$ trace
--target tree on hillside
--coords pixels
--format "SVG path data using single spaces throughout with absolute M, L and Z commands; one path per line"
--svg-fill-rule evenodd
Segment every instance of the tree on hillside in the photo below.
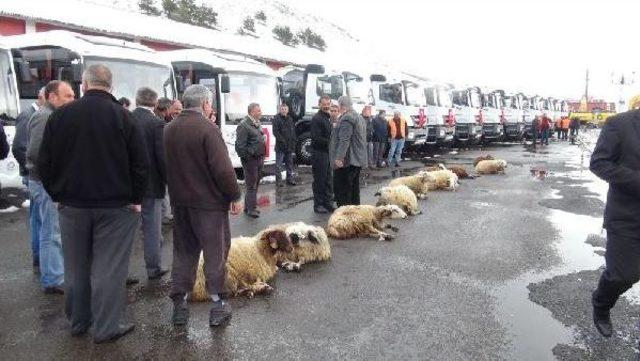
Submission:
M 162 0 L 162 5 L 163 13 L 170 19 L 175 19 L 177 11 L 178 11 L 178 6 L 175 0 Z
M 243 21 L 243 29 L 250 32 L 255 32 L 255 23 L 254 19 L 250 17 L 246 17 Z
M 273 31 L 274 37 L 285 45 L 291 46 L 295 46 L 299 44 L 299 40 L 294 35 L 291 31 L 290 27 L 286 26 L 274 26 Z
M 163 13 L 157 8 L 154 0 L 139 0 L 138 5 L 140 10 L 145 14 L 155 16 L 159 16 Z
M 298 32 L 296 36 L 300 43 L 307 45 L 309 47 L 315 48 L 324 51 L 326 48 L 326 43 L 322 37 L 318 34 L 314 32 L 309 28 L 305 28 L 307 29 Z
M 267 18 L 265 13 L 262 9 L 255 14 L 255 19 L 259 20 L 263 22 L 266 22 Z
M 170 19 L 176 21 L 202 27 L 214 29 L 217 24 L 217 13 L 210 7 L 203 4 L 197 5 L 194 0 L 162 0 L 162 6 L 164 14 Z

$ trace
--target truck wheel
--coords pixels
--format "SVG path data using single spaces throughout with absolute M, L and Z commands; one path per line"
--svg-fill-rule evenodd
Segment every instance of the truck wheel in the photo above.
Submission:
M 302 164 L 311 165 L 311 137 L 310 132 L 305 132 L 298 136 L 297 140 L 296 149 L 296 153 L 298 160 L 298 164 Z

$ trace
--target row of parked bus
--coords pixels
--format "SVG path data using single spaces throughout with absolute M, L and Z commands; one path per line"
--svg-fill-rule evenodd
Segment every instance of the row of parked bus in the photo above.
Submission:
M 336 100 L 343 95 L 350 95 L 359 110 L 366 105 L 385 110 L 389 116 L 398 110 L 409 124 L 408 147 L 432 145 L 445 146 L 457 143 L 472 143 L 523 139 L 533 117 L 545 113 L 554 120 L 567 114 L 567 103 L 563 100 L 471 87 L 457 88 L 449 84 L 440 84 L 419 76 L 382 69 L 343 69 L 316 64 L 286 66 L 276 71 L 263 63 L 248 57 L 201 49 L 192 49 L 158 52 L 140 44 L 111 38 L 91 36 L 57 30 L 0 38 L 0 116 L 8 123 L 18 115 L 20 110 L 36 100 L 39 89 L 51 80 L 65 80 L 72 84 L 77 95 L 82 96 L 80 85 L 84 67 L 97 63 L 106 64 L 113 73 L 113 95 L 134 99 L 136 90 L 143 86 L 151 87 L 164 97 L 179 98 L 183 89 L 192 84 L 202 84 L 213 91 L 217 119 L 235 166 L 240 168 L 240 162 L 234 150 L 235 128 L 245 114 L 248 103 L 257 102 L 262 106 L 268 146 L 267 162 L 275 162 L 275 155 L 270 120 L 278 112 L 278 103 L 287 102 L 296 121 L 298 137 L 297 153 L 300 163 L 310 163 L 310 139 L 309 124 L 311 117 L 318 109 L 318 99 L 325 94 Z M 0 174 L 17 174 L 16 160 L 10 159 L 0 164 Z M 13 131 L 9 125 L 7 132 L 11 138 Z

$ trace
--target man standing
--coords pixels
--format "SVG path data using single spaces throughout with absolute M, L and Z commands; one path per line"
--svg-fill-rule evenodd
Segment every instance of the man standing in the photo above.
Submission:
M 532 137 L 532 142 L 533 148 L 536 148 L 538 138 L 540 130 L 540 117 L 536 115 L 532 121 L 531 129 Z
M 362 168 L 367 166 L 367 159 L 366 126 L 365 120 L 353 110 L 351 99 L 347 96 L 341 96 L 338 100 L 341 115 L 331 140 L 331 156 L 334 173 L 333 181 L 335 192 L 336 202 L 339 207 L 345 205 L 360 205 L 360 172 Z
M 563 117 L 561 121 L 562 133 L 562 140 L 568 140 L 568 136 L 569 130 L 570 121 L 569 117 Z
M 256 103 L 251 103 L 248 107 L 248 115 L 241 121 L 236 130 L 236 137 L 235 148 L 237 153 L 241 160 L 245 182 L 245 214 L 252 218 L 259 218 L 260 213 L 257 207 L 257 192 L 262 174 L 262 170 L 266 151 L 265 137 L 261 125 L 260 120 L 262 115 L 260 105 Z
M 390 145 L 389 153 L 387 159 L 387 163 L 390 167 L 395 161 L 395 167 L 400 167 L 401 158 L 408 130 L 406 123 L 400 112 L 396 111 L 393 118 L 388 123 L 389 128 L 388 133 Z
M 47 122 L 38 159 L 38 171 L 46 190 L 54 201 L 60 203 L 59 208 L 65 271 L 66 315 L 70 321 L 73 335 L 83 335 L 92 325 L 94 342 L 99 343 L 115 340 L 133 331 L 134 325 L 122 323 L 126 302 L 125 283 L 134 236 L 140 217 L 141 206 L 147 183 L 147 159 L 143 136 L 130 115 L 109 92 L 112 87 L 112 73 L 105 65 L 97 64 L 86 67 L 81 80 L 84 97 L 55 111 Z
M 41 107 L 45 104 L 45 87 L 42 87 L 39 92 L 37 101 L 33 103 L 21 112 L 16 119 L 15 134 L 11 149 L 12 153 L 19 165 L 19 172 L 22 178 L 22 183 L 28 188 L 28 172 L 26 166 L 26 155 L 28 143 L 28 126 L 31 116 Z M 30 240 L 32 253 L 32 263 L 35 271 L 39 272 L 39 246 L 40 218 L 33 209 L 34 202 L 30 194 L 29 219 Z
M 609 183 L 609 188 L 604 216 L 604 227 L 607 232 L 607 238 L 605 258 L 606 267 L 592 296 L 594 322 L 597 329 L 603 336 L 610 337 L 613 331 L 609 312 L 620 296 L 640 280 L 640 143 L 640 110 L 633 110 L 607 118 L 591 157 L 590 169 L 597 176 Z
M 571 135 L 571 140 L 572 144 L 575 144 L 575 141 L 578 135 L 580 127 L 580 120 L 577 118 L 572 118 L 570 122 L 569 127 Z
M 27 162 L 26 166 L 29 174 L 29 190 L 33 203 L 31 209 L 35 224 L 39 225 L 38 239 L 40 264 L 40 280 L 46 294 L 63 294 L 64 269 L 58 210 L 42 184 L 38 166 L 38 160 L 44 132 L 50 116 L 56 109 L 74 100 L 74 91 L 68 83 L 60 81 L 50 81 L 45 88 L 45 95 L 46 103 L 35 112 L 29 121 L 28 128 L 28 144 L 26 156 Z
M 296 138 L 295 123 L 289 114 L 289 108 L 284 102 L 280 106 L 280 113 L 274 117 L 273 124 L 273 132 L 276 139 L 276 144 L 275 148 L 276 154 L 276 182 L 278 187 L 283 187 L 281 172 L 286 169 L 286 183 L 292 186 L 296 185 L 293 179 L 293 155 L 295 154 Z
M 163 133 L 165 121 L 154 115 L 153 111 L 158 101 L 157 93 L 150 88 L 142 87 L 136 93 L 136 107 L 132 114 L 144 136 L 149 163 L 148 174 L 148 181 L 144 198 L 142 202 L 142 227 L 144 250 L 144 255 L 148 279 L 153 280 L 159 279 L 169 271 L 161 268 L 161 246 L 162 242 L 161 225 L 162 216 L 161 209 L 166 189 L 166 173 L 163 140 Z
M 541 135 L 541 145 L 549 145 L 549 135 L 551 123 L 550 119 L 548 118 L 546 114 L 543 114 L 542 118 L 541 118 L 539 127 Z
M 366 125 L 366 137 L 367 145 L 368 167 L 372 169 L 375 165 L 374 160 L 373 148 L 374 150 L 373 141 L 373 118 L 371 112 L 371 105 L 364 105 L 362 112 L 362 117 L 365 121 Z
M 330 96 L 324 95 L 319 99 L 319 110 L 313 117 L 310 124 L 312 157 L 312 164 L 313 182 L 312 187 L 314 198 L 314 212 L 322 214 L 332 212 L 334 209 L 332 202 L 331 165 L 329 154 L 329 145 L 332 129 L 332 124 L 330 116 L 331 100 Z
M 380 110 L 377 116 L 373 120 L 373 134 L 372 138 L 373 142 L 373 163 L 379 168 L 384 167 L 384 153 L 386 149 L 387 140 L 388 136 L 388 130 L 389 126 L 387 121 L 386 116 L 385 110 Z
M 209 119 L 212 112 L 212 92 L 202 85 L 191 85 L 183 92 L 184 111 L 173 121 L 166 126 L 164 134 L 169 191 L 175 218 L 173 245 L 173 258 L 172 285 L 170 295 L 174 304 L 172 320 L 174 325 L 182 326 L 188 322 L 189 312 L 186 302 L 187 295 L 193 288 L 196 276 L 196 271 L 201 251 L 204 256 L 204 266 L 207 290 L 213 302 L 209 320 L 210 326 L 217 326 L 231 318 L 230 307 L 220 299 L 220 294 L 224 291 L 225 265 L 230 245 L 229 210 L 234 214 L 239 213 L 242 207 L 240 202 L 241 192 L 220 129 Z

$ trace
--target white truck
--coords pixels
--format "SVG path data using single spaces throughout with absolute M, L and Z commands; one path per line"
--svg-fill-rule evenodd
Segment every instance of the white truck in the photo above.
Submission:
M 424 93 L 426 104 L 425 109 L 425 113 L 427 128 L 427 138 L 426 143 L 431 145 L 442 146 L 449 146 L 453 141 L 456 122 L 455 109 L 452 100 L 452 87 L 446 85 L 431 83 L 426 83 L 424 89 Z
M 452 90 L 452 99 L 455 109 L 455 122 L 454 141 L 457 146 L 477 144 L 480 140 L 482 135 L 483 113 L 482 107 L 481 92 L 478 87 L 470 87 Z
M 172 64 L 178 87 L 179 97 L 186 87 L 193 84 L 202 84 L 211 90 L 213 94 L 213 105 L 216 111 L 216 122 L 222 133 L 234 168 L 242 168 L 241 162 L 235 150 L 236 129 L 238 125 L 247 114 L 248 105 L 253 102 L 260 104 L 263 115 L 261 120 L 266 140 L 267 150 L 265 157 L 265 165 L 275 164 L 275 140 L 272 127 L 272 118 L 277 114 L 279 102 L 278 81 L 276 73 L 264 64 L 242 56 L 221 53 L 203 49 L 187 49 L 164 52 L 163 56 Z
M 0 84 L 0 120 L 4 125 L 4 131 L 7 136 L 7 141 L 11 146 L 15 133 L 15 120 L 20 111 L 18 91 L 17 87 L 14 67 L 11 52 L 7 46 L 0 44 Z M 10 152 L 8 157 L 0 161 L 0 188 L 15 187 L 20 187 L 22 186 L 18 163 Z
M 292 65 L 284 67 L 278 71 L 281 81 L 281 95 L 282 101 L 289 105 L 290 113 L 296 122 L 297 145 L 296 152 L 299 164 L 311 164 L 311 142 L 310 123 L 313 116 L 319 109 L 318 103 L 321 96 L 328 95 L 332 100 L 336 100 L 341 96 L 346 94 L 346 88 L 343 74 L 339 71 L 326 71 L 324 66 L 316 64 L 309 64 L 304 67 Z
M 486 143 L 502 140 L 504 132 L 503 126 L 504 120 L 502 102 L 502 96 L 500 91 L 487 91 L 482 94 L 483 105 L 482 112 L 483 121 L 482 126 L 482 133 L 481 142 Z
M 516 94 L 511 94 L 501 91 L 502 97 L 502 115 L 504 131 L 504 140 L 521 141 L 523 137 L 524 128 L 523 113 L 523 94 L 520 93 Z

